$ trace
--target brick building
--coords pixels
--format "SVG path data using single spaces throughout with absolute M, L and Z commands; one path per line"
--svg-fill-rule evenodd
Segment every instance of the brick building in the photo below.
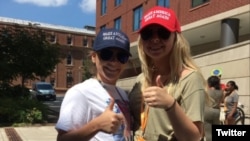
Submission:
M 97 0 L 96 17 L 96 31 L 98 32 L 103 28 L 114 27 L 122 30 L 128 35 L 131 41 L 132 58 L 130 60 L 127 68 L 122 77 L 122 78 L 136 76 L 140 71 L 140 65 L 137 54 L 137 41 L 138 35 L 137 31 L 140 26 L 140 20 L 144 11 L 146 11 L 154 5 L 159 5 L 171 8 L 175 11 L 179 19 L 183 33 L 190 43 L 192 52 L 193 55 L 197 55 L 218 49 L 236 43 L 248 40 L 250 35 L 249 22 L 249 0 L 230 1 L 224 0 L 189 0 L 185 1 L 179 0 L 135 0 L 131 1 L 119 0 L 110 1 L 104 0 Z M 233 27 L 233 33 L 228 33 L 232 31 L 225 26 Z
M 50 37 L 48 37 L 51 43 L 59 43 L 62 47 L 62 54 L 61 63 L 57 64 L 55 67 L 54 73 L 46 78 L 42 78 L 36 81 L 44 81 L 52 83 L 56 89 L 57 93 L 64 93 L 67 89 L 73 85 L 82 81 L 83 67 L 83 60 L 87 55 L 88 50 L 92 48 L 95 36 L 95 27 L 90 26 L 86 26 L 83 28 L 75 28 L 62 26 L 58 25 L 54 25 L 43 23 L 15 19 L 3 17 L 0 17 L 0 27 L 12 26 L 16 24 L 25 27 L 30 26 L 35 29 L 41 29 L 46 32 L 50 33 Z M 33 81 L 28 80 L 25 84 L 27 87 L 31 87 Z M 20 80 L 16 80 L 14 84 L 21 84 Z
M 131 49 L 133 57 L 131 58 L 128 66 L 124 74 L 128 77 L 119 80 L 118 85 L 123 88 L 129 91 L 132 87 L 137 74 L 140 73 L 140 64 L 137 53 L 137 45 L 138 31 L 143 12 L 155 5 L 159 5 L 173 9 L 177 16 L 181 25 L 182 33 L 190 43 L 191 52 L 197 64 L 200 68 L 205 78 L 208 78 L 212 69 L 219 68 L 223 70 L 222 78 L 222 82 L 225 83 L 230 80 L 236 81 L 239 87 L 240 101 L 242 103 L 246 106 L 246 113 L 249 114 L 250 109 L 249 105 L 250 93 L 250 26 L 250 5 L 249 0 L 180 0 L 116 0 L 112 1 L 106 0 L 97 0 L 96 11 L 96 30 L 97 32 L 103 28 L 114 27 L 122 30 L 128 35 L 131 41 Z
M 56 90 L 67 90 L 71 85 L 81 81 L 80 75 L 82 71 L 82 60 L 85 49 L 89 49 L 94 41 L 95 33 L 99 32 L 102 28 L 110 27 L 114 27 L 122 30 L 129 36 L 132 55 L 127 66 L 118 83 L 119 86 L 129 91 L 134 83 L 134 79 L 140 72 L 140 64 L 137 53 L 137 45 L 138 31 L 143 12 L 155 5 L 159 5 L 171 8 L 175 11 L 181 25 L 182 33 L 186 37 L 190 44 L 191 50 L 193 57 L 200 68 L 205 78 L 209 76 L 211 71 L 215 68 L 219 68 L 223 70 L 222 81 L 224 83 L 230 80 L 236 81 L 239 86 L 240 101 L 245 105 L 247 114 L 250 114 L 249 102 L 250 94 L 250 41 L 250 8 L 249 0 L 166 0 L 111 0 L 96 0 L 96 27 L 95 31 L 88 29 L 78 29 L 40 23 L 25 21 L 20 21 L 13 19 L 4 19 L 0 17 L 0 25 L 10 24 L 18 21 L 18 24 L 27 25 L 30 23 L 38 28 L 42 28 L 56 35 L 56 40 L 65 47 L 63 62 L 56 66 L 55 73 L 46 79 L 47 82 L 53 80 Z M 73 82 L 67 84 L 67 76 L 72 76 Z M 72 41 L 70 45 L 67 41 Z M 85 43 L 87 39 L 87 46 Z

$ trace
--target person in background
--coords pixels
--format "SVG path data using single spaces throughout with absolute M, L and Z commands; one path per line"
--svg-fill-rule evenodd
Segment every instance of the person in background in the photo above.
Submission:
M 130 42 L 127 36 L 122 31 L 110 28 L 112 29 L 103 29 L 97 34 L 91 55 L 91 59 L 95 66 L 95 77 L 87 79 L 83 82 L 72 87 L 67 91 L 61 106 L 59 118 L 55 127 L 58 132 L 57 141 L 125 141 L 129 141 L 131 136 L 131 119 L 129 111 L 127 93 L 123 90 L 115 86 L 118 79 L 125 68 L 130 55 Z
M 222 70 L 220 69 L 214 69 L 211 71 L 211 75 L 218 76 L 220 79 L 221 81 L 222 74 Z M 226 87 L 227 86 L 223 83 L 220 84 L 221 90 L 223 90 L 224 91 Z
M 205 107 L 205 121 L 204 125 L 205 129 L 205 133 L 206 141 L 212 141 L 212 125 L 220 125 L 220 107 L 222 102 L 223 104 L 223 92 L 221 89 L 220 82 L 220 78 L 216 76 L 211 76 L 207 79 L 208 89 L 208 93 L 211 99 L 211 103 Z
M 237 111 L 237 107 L 239 99 L 239 96 L 237 92 L 238 88 L 238 87 L 235 82 L 236 81 L 228 81 L 226 85 L 226 89 L 225 90 L 226 92 L 224 100 L 224 103 L 226 115 L 225 124 L 230 125 L 234 125 L 235 123 L 235 121 L 239 113 Z
M 206 92 L 206 81 L 191 57 L 190 52 L 190 46 L 182 34 L 178 20 L 173 10 L 164 7 L 156 6 L 145 13 L 142 18 L 141 27 L 139 30 L 138 49 L 139 58 L 141 63 L 141 67 L 142 73 L 137 77 L 136 82 L 129 94 L 131 113 L 134 118 L 134 129 L 135 135 L 134 139 L 137 141 L 172 141 L 176 140 L 181 141 L 197 141 L 203 138 L 203 132 L 204 112 L 206 99 L 208 96 Z

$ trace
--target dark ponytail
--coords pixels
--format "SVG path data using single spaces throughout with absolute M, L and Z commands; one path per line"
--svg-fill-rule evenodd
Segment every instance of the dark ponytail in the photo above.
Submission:
M 235 82 L 236 81 L 228 81 L 229 84 L 234 87 L 234 89 L 238 90 L 239 89 Z

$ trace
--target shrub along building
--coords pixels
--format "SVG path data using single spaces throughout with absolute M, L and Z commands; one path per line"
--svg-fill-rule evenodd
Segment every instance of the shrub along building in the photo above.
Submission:
M 29 27 L 33 29 L 33 30 L 40 29 L 44 31 L 49 35 L 48 39 L 51 44 L 58 43 L 60 45 L 61 59 L 60 57 L 61 62 L 55 66 L 54 72 L 46 78 L 41 78 L 35 81 L 43 81 L 50 82 L 54 87 L 57 93 L 63 93 L 74 84 L 78 83 L 83 81 L 83 76 L 84 70 L 83 61 L 87 56 L 88 50 L 91 49 L 94 42 L 95 34 L 95 27 L 91 26 L 86 26 L 83 28 L 75 28 L 49 24 L 37 22 L 28 21 L 4 17 L 0 17 L 0 28 L 17 25 L 24 27 Z M 29 89 L 34 81 L 26 80 L 25 84 Z M 19 79 L 15 81 L 14 80 L 14 84 L 21 84 Z

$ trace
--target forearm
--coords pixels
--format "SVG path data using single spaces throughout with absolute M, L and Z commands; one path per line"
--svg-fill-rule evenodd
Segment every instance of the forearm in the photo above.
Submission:
M 167 112 L 169 118 L 174 130 L 175 135 L 178 141 L 198 141 L 201 139 L 202 135 L 202 127 L 200 130 L 194 123 L 194 122 L 189 119 L 186 115 L 181 108 L 177 102 L 175 105 L 175 106 L 168 111 Z
M 230 113 L 229 113 L 232 117 L 233 115 L 237 110 L 237 104 L 239 103 L 234 103 L 234 105 Z
M 78 141 L 88 141 L 94 136 L 95 136 L 96 132 L 97 134 L 99 130 L 100 130 L 98 121 L 96 120 L 98 119 L 93 119 L 93 120 L 89 122 L 89 123 L 85 125 L 81 128 L 80 129 L 72 130 L 67 132 L 61 131 L 58 132 L 57 141 L 73 141 L 71 140 Z
M 236 112 L 236 108 L 232 108 L 232 109 L 229 114 L 230 116 L 234 116 L 232 115 Z

